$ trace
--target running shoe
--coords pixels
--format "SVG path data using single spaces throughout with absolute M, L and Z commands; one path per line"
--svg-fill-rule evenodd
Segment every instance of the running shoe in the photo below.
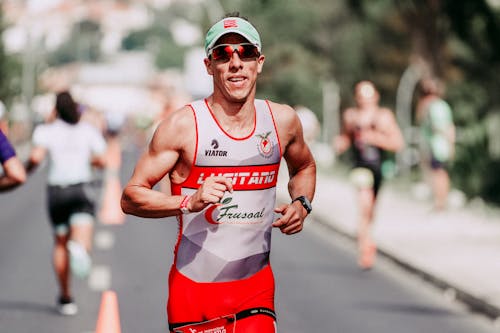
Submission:
M 89 275 L 91 268 L 91 259 L 85 248 L 79 243 L 75 241 L 69 240 L 67 246 L 70 256 L 70 265 L 72 273 L 78 277 L 84 279 Z
M 78 310 L 78 308 L 76 304 L 71 297 L 60 297 L 57 302 L 57 310 L 59 314 L 66 316 L 72 316 L 77 314 Z

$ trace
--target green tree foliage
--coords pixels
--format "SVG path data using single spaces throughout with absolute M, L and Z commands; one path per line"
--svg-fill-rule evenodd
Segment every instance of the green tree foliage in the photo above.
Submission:
M 364 79 L 373 79 L 377 82 L 382 92 L 383 102 L 391 104 L 401 73 L 407 65 L 408 53 L 408 42 L 401 36 L 405 33 L 399 29 L 405 25 L 395 14 L 384 16 L 387 12 L 394 13 L 395 9 L 389 6 L 386 1 L 379 1 L 377 6 L 370 8 L 370 16 L 356 15 L 346 1 L 317 0 L 313 2 L 306 2 L 298 0 L 275 0 L 271 1 L 224 1 L 223 3 L 228 12 L 239 11 L 259 27 L 263 41 L 263 47 L 266 58 L 265 70 L 260 79 L 259 94 L 271 97 L 290 104 L 301 104 L 309 106 L 321 119 L 322 101 L 321 87 L 324 81 L 335 79 L 341 88 L 342 104 L 346 106 L 351 103 L 352 88 L 355 82 Z
M 320 8 L 312 4 L 308 4 L 299 0 L 277 0 L 275 1 L 257 1 L 236 3 L 229 1 L 223 3 L 228 12 L 235 11 L 240 11 L 242 15 L 248 17 L 252 23 L 259 27 L 263 46 L 263 52 L 266 56 L 265 68 L 259 81 L 258 94 L 281 102 L 285 102 L 292 105 L 299 104 L 307 105 L 321 117 L 322 98 L 321 93 L 322 80 L 332 76 L 331 63 L 328 59 L 332 41 L 317 34 L 321 30 Z M 321 42 L 323 37 L 325 42 Z
M 56 51 L 52 52 L 47 55 L 47 64 L 50 66 L 56 66 L 78 61 L 89 62 L 95 62 L 99 60 L 101 55 L 100 48 L 100 44 L 102 37 L 102 33 L 100 30 L 100 25 L 94 21 L 84 20 L 74 25 L 71 32 L 70 37 L 67 42 L 60 46 Z
M 16 94 L 20 91 L 20 82 L 19 78 L 21 75 L 21 66 L 18 60 L 14 57 L 7 55 L 5 52 L 4 44 L 2 39 L 0 39 L 0 100 L 8 106 L 11 102 Z M 3 11 L 0 5 L 0 34 L 1 36 L 4 30 L 3 15 Z
M 174 40 L 168 24 L 172 19 L 172 13 L 168 12 L 155 12 L 156 18 L 152 26 L 141 30 L 131 32 L 122 42 L 122 49 L 127 50 L 149 50 L 154 56 L 156 60 L 156 66 L 161 69 L 173 67 L 180 68 L 183 66 L 183 58 L 186 50 L 177 44 Z
M 382 103 L 394 109 L 397 89 L 403 72 L 413 62 L 418 60 L 427 64 L 430 71 L 442 77 L 447 84 L 447 99 L 453 107 L 455 120 L 458 127 L 458 139 L 456 159 L 452 171 L 454 185 L 462 189 L 470 196 L 480 195 L 489 200 L 500 203 L 500 175 L 497 171 L 500 157 L 491 155 L 488 150 L 494 140 L 500 141 L 499 130 L 486 131 L 491 115 L 500 112 L 500 97 L 497 77 L 500 72 L 499 11 L 490 7 L 485 0 L 454 1 L 450 0 L 347 0 L 341 1 L 319 0 L 308 2 L 297 0 L 266 0 L 252 1 L 220 0 L 226 12 L 239 11 L 258 27 L 263 41 L 263 50 L 266 57 L 265 69 L 260 79 L 258 94 L 291 104 L 301 104 L 309 106 L 320 116 L 322 107 L 321 90 L 322 81 L 334 78 L 341 88 L 342 108 L 352 103 L 351 97 L 353 84 L 362 79 L 372 79 L 381 90 Z
M 500 174 L 495 170 L 499 163 L 498 157 L 492 156 L 488 148 L 493 140 L 500 140 L 498 135 L 488 135 L 487 128 L 489 117 L 499 111 L 500 105 L 497 74 L 500 70 L 500 45 L 497 40 L 500 33 L 500 14 L 487 5 L 486 0 L 462 1 L 443 0 L 439 1 L 424 1 L 408 0 L 402 2 L 405 6 L 400 5 L 400 11 L 413 25 L 414 30 L 419 30 L 424 44 L 425 57 L 430 61 L 434 71 L 448 83 L 447 98 L 453 107 L 455 120 L 458 127 L 458 139 L 456 160 L 452 172 L 454 184 L 464 190 L 471 196 L 479 195 L 488 200 L 500 203 L 500 191 L 493 186 L 500 183 Z
M 416 58 L 422 59 L 434 74 L 443 78 L 448 85 L 446 98 L 453 107 L 455 121 L 458 128 L 458 139 L 456 157 L 452 170 L 453 184 L 462 189 L 470 196 L 478 195 L 490 201 L 500 203 L 500 175 L 497 171 L 500 158 L 490 155 L 489 150 L 492 140 L 500 140 L 500 136 L 487 134 L 487 125 L 491 115 L 500 109 L 497 74 L 500 70 L 500 45 L 497 40 L 500 33 L 498 9 L 496 13 L 484 0 L 455 1 L 451 0 L 419 0 L 385 1 L 349 0 L 350 6 L 358 16 L 381 27 L 391 17 L 404 23 L 396 30 L 406 33 L 407 45 L 401 44 L 401 38 L 394 38 L 394 45 L 403 46 L 409 56 L 405 61 L 409 63 Z M 373 7 L 383 2 L 387 7 L 380 16 L 374 14 Z M 490 132 L 499 133 L 500 128 Z

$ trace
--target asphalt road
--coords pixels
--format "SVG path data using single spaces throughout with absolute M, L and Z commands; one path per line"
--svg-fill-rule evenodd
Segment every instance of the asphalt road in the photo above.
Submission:
M 167 332 L 165 313 L 168 271 L 172 261 L 172 249 L 176 238 L 177 224 L 171 219 L 151 220 L 128 217 L 124 225 L 111 226 L 100 224 L 96 225 L 93 275 L 86 281 L 73 279 L 74 294 L 81 310 L 76 317 L 62 317 L 53 312 L 57 290 L 51 266 L 51 232 L 45 210 L 44 169 L 31 176 L 26 186 L 0 196 L 0 333 L 87 333 L 95 330 L 102 290 L 113 289 L 118 297 L 122 333 Z M 366 272 L 360 271 L 355 264 L 354 245 L 324 228 L 317 222 L 310 220 L 305 231 L 295 236 L 286 236 L 274 231 L 272 261 L 277 283 L 276 305 L 278 316 L 278 328 L 280 332 L 296 333 L 309 332 L 360 333 L 365 332 L 376 333 L 399 332 L 480 333 L 497 331 L 486 319 L 469 313 L 463 307 L 448 300 L 430 286 L 381 259 L 374 270 Z M 124 159 L 123 179 L 130 175 L 134 156 L 126 155 Z

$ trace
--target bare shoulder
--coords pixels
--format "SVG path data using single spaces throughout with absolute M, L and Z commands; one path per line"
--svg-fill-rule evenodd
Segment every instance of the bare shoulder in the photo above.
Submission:
M 344 115 L 348 117 L 353 117 L 356 113 L 357 109 L 353 107 L 349 107 L 344 110 L 343 115 Z
M 350 128 L 356 121 L 357 115 L 358 113 L 356 108 L 351 107 L 346 109 L 345 109 L 343 113 L 342 114 L 342 119 L 344 126 L 348 127 Z
M 278 127 L 281 128 L 286 128 L 295 124 L 300 121 L 295 110 L 290 106 L 286 104 L 282 104 L 274 102 L 268 101 L 272 113 Z
M 283 149 L 286 150 L 288 146 L 292 143 L 298 142 L 302 142 L 303 138 L 303 134 L 301 125 L 300 120 L 295 110 L 290 106 L 285 104 L 281 104 L 273 102 L 269 102 L 270 107 L 274 118 L 280 141 Z
M 379 110 L 381 114 L 389 115 L 393 115 L 394 113 L 390 108 L 386 107 L 380 107 Z
M 395 120 L 395 116 L 392 110 L 386 107 L 381 107 L 379 110 L 378 118 L 380 122 L 386 123 L 387 122 L 392 122 Z
M 177 150 L 181 149 L 185 146 L 186 142 L 189 142 L 195 134 L 195 119 L 191 107 L 185 106 L 171 113 L 171 114 L 161 121 L 154 133 L 151 143 L 151 148 L 165 148 Z M 178 134 L 182 132 L 182 136 Z

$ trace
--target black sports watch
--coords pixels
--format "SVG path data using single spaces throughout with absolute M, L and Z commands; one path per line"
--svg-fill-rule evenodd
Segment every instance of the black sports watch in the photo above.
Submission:
M 300 196 L 292 200 L 292 203 L 296 201 L 300 201 L 300 202 L 305 209 L 308 215 L 312 210 L 312 206 L 310 202 L 307 198 L 308 197 L 302 196 Z

